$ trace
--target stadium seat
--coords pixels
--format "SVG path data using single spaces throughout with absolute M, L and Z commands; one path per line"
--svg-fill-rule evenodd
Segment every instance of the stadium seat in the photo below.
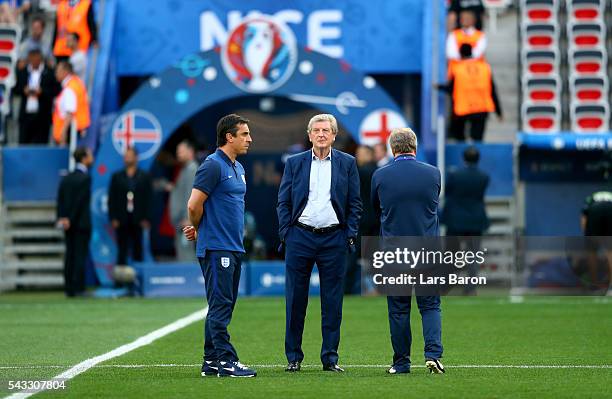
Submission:
M 17 27 L 3 26 L 5 27 L 0 28 L 0 55 L 6 55 L 13 54 L 17 50 L 18 46 L 19 36 L 20 38 L 19 28 Z
M 580 23 L 576 24 L 571 22 L 568 26 L 568 36 L 569 42 L 575 49 L 582 49 L 601 48 L 605 46 L 606 29 L 603 23 L 599 22 L 595 23 L 587 23 L 589 24 Z
M 6 82 L 12 75 L 12 66 L 13 68 L 12 60 L 10 56 L 1 55 L 0 58 L 0 82 Z
M 557 48 L 553 48 L 548 50 L 537 50 L 523 49 L 521 54 L 522 56 L 523 74 L 528 74 L 535 75 L 540 77 L 545 76 L 558 76 L 559 72 L 559 54 Z
M 588 50 L 584 50 L 571 46 L 569 52 L 570 74 L 585 75 L 597 75 L 606 73 L 607 63 L 607 55 L 602 47 Z
M 556 24 L 557 20 L 558 2 L 553 0 L 521 0 L 522 20 L 526 23 L 547 23 Z
M 584 23 L 599 22 L 603 22 L 605 18 L 605 0 L 567 0 L 568 20 L 575 20 Z
M 607 77 L 606 75 L 584 77 L 579 75 L 572 75 L 570 78 L 570 85 L 571 101 L 577 103 L 588 103 L 606 101 L 608 95 L 609 85 Z
M 521 26 L 523 41 L 523 48 L 530 49 L 536 49 L 545 50 L 554 48 L 558 48 L 558 24 L 522 24 Z
M 559 104 L 561 100 L 561 85 L 558 77 L 554 76 L 545 78 L 531 77 L 528 76 L 523 78 L 523 97 L 526 101 L 530 101 L 536 103 L 555 103 Z
M 608 132 L 609 128 L 609 119 L 610 117 L 609 106 L 607 102 L 594 103 L 590 104 L 582 104 L 575 102 L 570 105 L 570 117 L 572 125 L 572 130 L 579 133 L 587 133 Z
M 524 101 L 521 111 L 522 121 L 522 130 L 526 132 L 535 133 L 556 133 L 560 131 L 561 117 L 560 108 L 559 104 L 550 104 L 544 105 L 528 101 Z

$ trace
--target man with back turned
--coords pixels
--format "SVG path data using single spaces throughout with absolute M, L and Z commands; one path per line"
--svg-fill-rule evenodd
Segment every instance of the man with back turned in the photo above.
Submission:
M 379 213 L 381 224 L 381 236 L 386 237 L 413 236 L 439 236 L 437 211 L 441 184 L 440 172 L 437 168 L 416 160 L 417 138 L 414 132 L 407 128 L 393 129 L 388 140 L 395 159 L 389 164 L 377 170 L 373 175 L 371 196 L 374 209 Z M 411 364 L 410 354 L 411 338 L 410 319 L 411 296 L 388 296 L 387 300 L 392 346 L 394 351 L 393 364 L 387 372 L 391 374 L 409 373 Z M 442 355 L 440 301 L 440 296 L 415 296 L 422 319 L 425 345 L 424 351 L 427 368 L 433 373 L 445 373 L 444 368 L 440 361 Z

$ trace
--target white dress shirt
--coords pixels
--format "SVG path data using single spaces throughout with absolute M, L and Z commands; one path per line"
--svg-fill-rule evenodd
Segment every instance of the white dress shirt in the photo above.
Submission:
M 331 202 L 331 177 L 332 169 L 331 154 L 331 149 L 329 155 L 323 159 L 319 159 L 312 151 L 312 158 L 310 170 L 309 191 L 307 203 L 298 221 L 306 225 L 318 228 L 327 227 L 339 223 L 337 216 Z
M 43 71 L 44 66 L 41 64 L 36 70 L 30 65 L 28 65 L 28 90 L 34 91 L 38 90 L 40 87 L 41 76 Z M 25 109 L 26 113 L 37 113 L 39 109 L 39 101 L 37 95 L 32 95 L 27 97 Z
M 65 118 L 68 113 L 75 114 L 77 107 L 77 101 L 76 94 L 71 88 L 67 87 L 67 85 L 71 77 L 69 76 L 62 81 L 62 85 L 63 89 L 59 97 L 59 112 L 61 117 Z

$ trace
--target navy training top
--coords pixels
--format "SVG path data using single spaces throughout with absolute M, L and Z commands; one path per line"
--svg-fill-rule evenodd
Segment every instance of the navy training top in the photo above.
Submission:
M 196 257 L 205 257 L 207 250 L 217 250 L 241 252 L 245 252 L 243 244 L 244 230 L 244 218 L 246 186 L 245 170 L 237 160 L 234 164 L 222 150 L 218 149 L 214 153 L 208 156 L 196 172 L 193 188 L 200 190 L 209 196 L 204 204 L 204 212 L 198 230 Z

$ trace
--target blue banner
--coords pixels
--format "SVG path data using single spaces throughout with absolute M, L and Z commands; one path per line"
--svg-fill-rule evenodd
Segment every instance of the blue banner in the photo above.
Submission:
M 267 0 L 234 1 L 226 0 L 189 1 L 167 0 L 132 0 L 118 2 L 116 33 L 113 44 L 117 55 L 117 71 L 119 75 L 148 75 L 158 73 L 186 54 L 213 49 L 226 41 L 228 32 L 237 26 L 244 17 L 260 13 L 272 15 L 279 21 L 284 22 L 294 33 L 300 45 L 334 58 L 343 59 L 357 69 L 369 73 L 419 73 L 422 69 L 423 20 L 424 11 L 432 2 L 420 0 L 388 0 L 376 3 L 366 0 L 355 0 L 335 3 L 307 0 L 290 0 L 282 2 L 274 2 Z
M 557 151 L 582 151 L 605 150 L 612 150 L 612 132 L 608 133 L 590 133 L 592 134 L 582 133 L 563 132 L 558 134 L 547 134 L 519 133 L 517 138 L 520 145 L 530 148 L 535 149 Z
M 284 261 L 254 261 L 249 263 L 249 276 L 248 280 L 249 292 L 251 296 L 285 296 L 285 285 L 286 269 Z M 309 295 L 319 295 L 319 275 L 315 265 L 310 280 L 310 284 Z

